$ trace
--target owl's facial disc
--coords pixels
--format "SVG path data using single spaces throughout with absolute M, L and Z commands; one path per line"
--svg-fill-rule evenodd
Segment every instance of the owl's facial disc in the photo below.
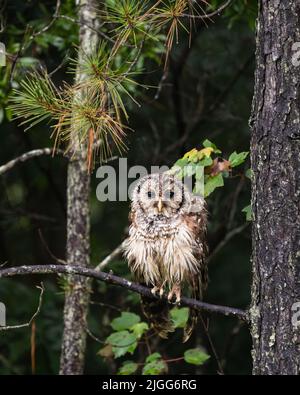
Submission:
M 181 184 L 173 181 L 173 179 L 164 177 L 162 180 L 160 177 L 153 177 L 147 181 L 141 186 L 139 194 L 139 202 L 141 207 L 146 214 L 150 216 L 161 217 L 165 217 L 169 218 L 175 215 L 181 207 L 183 199 L 183 189 Z

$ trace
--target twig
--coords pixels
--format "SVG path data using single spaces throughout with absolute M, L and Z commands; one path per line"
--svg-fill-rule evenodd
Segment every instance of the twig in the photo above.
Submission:
M 39 301 L 37 309 L 31 318 L 28 322 L 23 324 L 10 326 L 0 326 L 0 331 L 4 331 L 9 330 L 18 329 L 26 327 L 29 327 L 40 312 L 42 304 L 43 297 L 44 291 L 44 286 L 42 282 L 41 285 L 36 287 L 36 288 L 40 289 Z
M 211 260 L 227 243 L 236 235 L 242 232 L 249 226 L 249 222 L 247 222 L 242 225 L 238 227 L 233 229 L 227 233 L 225 237 L 221 241 L 214 249 L 207 259 L 207 262 L 211 261 Z
M 87 326 L 86 325 L 85 331 L 86 329 L 86 332 L 92 339 L 101 344 L 105 344 L 105 341 L 100 340 L 100 339 L 93 334 Z
M 44 247 L 52 259 L 59 264 L 66 264 L 66 261 L 55 256 L 50 249 L 47 243 L 46 242 L 45 238 L 43 236 L 41 229 L 38 229 L 38 233 L 42 243 Z
M 201 314 L 199 314 L 202 325 L 207 337 L 209 343 L 213 353 L 218 366 L 219 372 L 219 374 L 224 375 L 224 371 L 219 357 L 214 344 L 210 335 L 209 332 L 208 324 L 205 323 L 203 318 Z
M 31 40 L 35 38 L 37 36 L 44 33 L 50 29 L 54 23 L 57 18 L 58 18 L 61 5 L 61 0 L 57 0 L 56 4 L 55 11 L 52 18 L 50 22 L 39 31 L 38 32 L 34 32 L 30 38 Z
M 88 302 L 92 305 L 94 305 L 102 307 L 106 307 L 119 312 L 122 312 L 122 309 L 110 304 L 101 302 L 92 301 Z
M 106 40 L 114 44 L 115 44 L 115 41 L 100 30 L 95 28 L 89 24 L 83 21 L 81 21 L 66 15 L 58 15 L 57 19 L 58 18 L 64 19 L 72 22 L 80 26 L 85 26 L 87 27 L 101 36 Z
M 117 247 L 104 259 L 95 267 L 95 270 L 100 271 L 104 269 L 110 262 L 122 253 L 123 249 L 123 243 L 122 243 Z
M 218 15 L 234 1 L 232 0 L 227 0 L 226 2 L 217 9 L 216 10 L 206 14 L 200 15 L 196 13 L 194 14 L 186 14 L 184 13 L 179 16 L 182 17 L 186 17 L 194 19 L 209 19 L 213 17 Z
M 61 265 L 36 265 L 34 266 L 26 266 L 14 267 L 0 270 L 0 278 L 11 277 L 18 275 L 41 274 L 57 274 L 59 273 L 73 275 L 77 274 L 86 277 L 90 277 L 113 285 L 117 285 L 152 299 L 159 299 L 151 293 L 151 289 L 142 285 L 114 275 L 111 272 L 107 273 L 79 266 Z M 225 306 L 215 305 L 185 297 L 181 297 L 181 305 L 193 308 L 200 311 L 203 310 L 212 313 L 221 314 L 227 316 L 232 316 L 248 322 L 249 321 L 248 312 L 244 310 Z M 167 297 L 163 294 L 162 299 L 167 301 Z
M 38 149 L 30 151 L 29 151 L 14 159 L 1 166 L 0 167 L 0 175 L 1 175 L 13 168 L 13 167 L 19 163 L 25 162 L 26 161 L 32 158 L 41 156 L 45 155 L 50 156 L 48 155 L 52 155 L 55 153 L 59 153 L 57 154 L 63 155 L 63 151 L 61 150 L 56 149 L 55 151 L 51 148 L 44 148 L 42 149 Z

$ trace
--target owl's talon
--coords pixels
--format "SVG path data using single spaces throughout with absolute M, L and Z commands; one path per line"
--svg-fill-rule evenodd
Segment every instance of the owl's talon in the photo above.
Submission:
M 151 289 L 151 293 L 155 296 L 157 296 L 157 292 L 160 291 L 159 287 L 155 286 Z
M 162 286 L 159 291 L 159 295 L 161 299 L 164 293 L 164 290 Z
M 175 286 L 174 285 L 168 295 L 168 301 L 173 304 L 178 305 L 180 305 L 181 301 L 181 291 L 180 286 L 176 285 Z M 176 301 L 172 302 L 174 296 L 175 296 L 175 300 Z

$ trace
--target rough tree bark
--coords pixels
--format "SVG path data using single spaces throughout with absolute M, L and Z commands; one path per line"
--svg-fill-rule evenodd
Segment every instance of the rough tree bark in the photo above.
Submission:
M 67 230 L 67 265 L 79 265 L 83 267 L 89 267 L 90 239 L 89 235 L 90 229 L 89 196 L 90 188 L 90 177 L 87 170 L 86 161 L 86 154 L 78 146 L 77 141 L 72 141 L 72 145 L 77 147 L 77 152 L 70 161 L 68 167 L 67 196 L 68 205 Z M 60 374 L 83 374 L 86 342 L 86 317 L 88 309 L 89 299 L 89 287 L 90 283 L 88 279 L 80 276 L 70 276 L 65 298 L 64 317 L 64 328 L 62 344 L 60 370 Z M 98 42 L 98 36 L 96 32 L 98 25 L 97 17 L 95 12 L 96 8 L 96 0 L 79 0 L 79 15 L 80 25 L 79 64 L 82 52 L 89 54 L 96 46 Z M 78 69 L 76 77 L 77 82 L 83 81 L 85 77 Z
M 259 2 L 259 11 L 257 31 L 256 76 L 254 97 L 251 120 L 252 136 L 251 144 L 253 177 L 252 206 L 254 219 L 253 224 L 253 274 L 251 314 L 253 345 L 253 373 L 273 375 L 280 374 L 300 374 L 300 328 L 292 325 L 293 304 L 300 301 L 300 289 L 299 260 L 300 252 L 299 221 L 299 181 L 300 157 L 299 153 L 300 136 L 299 132 L 300 124 L 299 106 L 300 100 L 300 66 L 293 61 L 294 42 L 300 43 L 300 0 L 271 0 Z

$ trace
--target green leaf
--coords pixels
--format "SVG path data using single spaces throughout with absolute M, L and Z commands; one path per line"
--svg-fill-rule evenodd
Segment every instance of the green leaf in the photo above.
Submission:
M 137 339 L 140 339 L 143 335 L 145 332 L 149 330 L 149 326 L 148 325 L 146 322 L 141 322 L 136 324 L 131 327 L 131 331 L 133 332 Z
M 238 166 L 244 162 L 249 153 L 250 152 L 244 152 L 238 153 L 235 151 L 230 155 L 229 159 L 228 159 L 231 164 L 231 167 L 235 167 Z
M 140 317 L 137 315 L 133 313 L 127 312 L 122 312 L 120 317 L 114 319 L 111 323 L 112 328 L 116 331 L 122 331 L 126 329 L 129 329 L 139 322 L 140 322 Z
M 205 157 L 197 163 L 197 165 L 205 167 L 210 166 L 213 164 L 213 159 L 210 157 Z
M 126 354 L 127 352 L 133 354 L 137 346 L 137 340 L 135 335 L 127 331 L 121 331 L 113 333 L 106 339 L 106 343 L 108 343 L 112 345 L 112 350 L 116 358 L 120 357 Z
M 210 195 L 216 188 L 224 186 L 224 182 L 223 177 L 221 173 L 217 174 L 219 175 L 214 176 L 210 176 L 206 179 L 204 189 L 204 197 L 206 197 Z
M 252 221 L 252 211 L 251 204 L 247 206 L 242 209 L 242 213 L 243 211 L 246 215 L 246 221 Z
M 138 366 L 135 362 L 131 361 L 124 361 L 123 365 L 120 368 L 118 372 L 118 375 L 130 375 L 136 372 L 138 368 Z
M 208 355 L 200 349 L 194 348 L 196 349 L 190 349 L 184 352 L 184 359 L 187 363 L 195 365 L 201 365 L 211 357 Z
M 161 354 L 157 352 L 154 353 L 150 355 L 146 358 L 146 363 L 149 363 L 154 361 L 158 359 L 161 359 Z
M 108 343 L 112 345 L 113 346 L 125 347 L 131 345 L 136 339 L 135 335 L 125 330 L 124 331 L 116 332 L 112 333 L 106 340 L 106 343 Z
M 143 375 L 158 375 L 165 372 L 166 370 L 166 365 L 164 361 L 159 359 L 152 362 L 146 364 L 143 369 L 142 374 Z
M 174 327 L 177 328 L 184 328 L 186 325 L 189 315 L 189 309 L 185 307 L 184 308 L 180 308 L 174 307 L 170 312 L 171 318 L 173 322 Z
M 253 170 L 251 168 L 247 169 L 247 171 L 245 172 L 245 176 L 249 179 L 251 180 L 253 176 Z
M 203 143 L 203 147 L 207 148 L 209 147 L 213 148 L 215 153 L 221 153 L 221 150 L 217 148 L 217 146 L 209 140 L 207 138 Z
M 131 346 L 125 347 L 113 347 L 112 350 L 114 354 L 115 358 L 118 358 L 123 356 L 128 353 L 132 355 L 134 352 L 137 346 L 137 342 L 135 342 L 130 345 Z

